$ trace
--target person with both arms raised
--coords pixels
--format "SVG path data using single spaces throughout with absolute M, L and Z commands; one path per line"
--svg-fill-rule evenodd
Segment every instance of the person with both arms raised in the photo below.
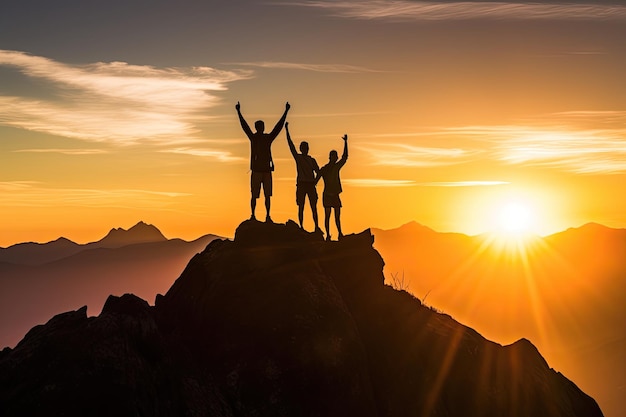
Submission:
M 255 214 L 256 202 L 260 195 L 261 186 L 263 186 L 265 200 L 266 214 L 266 222 L 272 222 L 270 215 L 270 211 L 272 191 L 272 172 L 274 168 L 271 152 L 271 145 L 282 129 L 286 119 L 290 106 L 287 101 L 284 113 L 270 133 L 264 133 L 265 126 L 263 121 L 259 120 L 255 122 L 255 126 L 256 132 L 252 132 L 248 124 L 242 115 L 240 109 L 240 103 L 237 101 L 236 108 L 241 126 L 250 141 L 251 147 L 251 157 L 250 161 L 251 177 L 251 220 L 256 220 Z

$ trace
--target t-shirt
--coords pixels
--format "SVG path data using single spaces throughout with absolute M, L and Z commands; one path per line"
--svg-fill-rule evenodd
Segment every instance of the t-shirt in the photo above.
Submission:
M 273 162 L 271 152 L 271 145 L 275 137 L 268 133 L 254 133 L 249 137 L 251 146 L 251 152 L 250 169 L 254 172 L 269 172 L 274 170 Z
M 325 187 L 324 188 L 324 194 L 338 194 L 342 192 L 342 189 L 339 172 L 344 165 L 346 161 L 345 159 L 340 159 L 337 163 L 331 164 L 330 163 L 321 168 L 320 172 L 320 176 L 323 178 Z
M 297 184 L 310 183 L 315 183 L 315 177 L 314 172 L 319 171 L 319 167 L 315 159 L 309 155 L 299 154 L 295 154 L 294 158 L 296 162 L 297 170 Z

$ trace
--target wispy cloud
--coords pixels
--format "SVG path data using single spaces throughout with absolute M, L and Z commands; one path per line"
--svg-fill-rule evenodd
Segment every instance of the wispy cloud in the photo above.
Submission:
M 592 130 L 567 132 L 533 131 L 515 135 L 504 141 L 499 141 L 497 147 L 500 159 L 513 164 L 527 164 L 551 166 L 582 174 L 601 173 L 626 173 L 626 132 L 618 136 L 613 131 Z
M 536 19 L 569 20 L 626 19 L 626 6 L 591 3 L 586 4 L 564 3 L 551 4 L 547 3 L 461 1 L 457 2 L 434 2 L 401 0 L 381 1 L 345 0 L 343 1 L 305 1 L 288 3 L 297 6 L 303 6 L 324 9 L 339 17 L 358 19 L 384 19 L 429 21 L 483 19 Z
M 573 113 L 561 113 L 551 119 L 555 124 L 548 126 L 527 125 L 493 126 L 476 126 L 445 129 L 451 134 L 461 136 L 470 136 L 490 143 L 487 147 L 492 157 L 510 164 L 552 167 L 574 173 L 583 174 L 591 174 L 595 173 L 614 174 L 626 172 L 626 127 L 576 128 L 565 123 L 565 119 L 578 119 L 579 122 L 599 124 L 598 116 L 605 113 L 591 112 L 575 112 Z M 619 112 L 607 112 L 610 119 L 603 122 L 613 126 L 621 116 Z
M 0 124 L 60 136 L 91 141 L 119 144 L 131 144 L 148 141 L 168 144 L 187 141 L 198 132 L 197 124 L 206 119 L 206 110 L 217 104 L 218 98 L 215 92 L 226 90 L 228 83 L 252 77 L 251 71 L 224 71 L 206 67 L 178 68 L 160 68 L 117 62 L 71 65 L 18 51 L 0 50 L 0 66 L 15 68 L 28 78 L 47 83 L 58 93 L 53 97 L 38 97 L 0 96 Z
M 40 183 L 33 181 L 6 181 L 4 182 L 0 182 L 0 192 L 9 192 L 25 190 L 31 188 Z
M 67 155 L 90 155 L 105 154 L 110 152 L 102 149 L 67 149 L 43 148 L 41 149 L 23 149 L 15 150 L 12 152 L 23 153 L 57 153 Z
M 184 155 L 188 155 L 200 157 L 213 159 L 217 160 L 221 162 L 240 162 L 247 161 L 247 158 L 242 157 L 233 155 L 230 151 L 226 151 L 210 149 L 195 148 L 185 147 L 179 147 L 175 148 L 167 149 L 160 151 L 161 152 L 179 154 Z
M 7 182 L 0 182 L 0 195 L 4 204 L 11 206 L 32 207 L 65 206 L 96 207 L 125 207 L 159 209 L 165 208 L 173 203 L 176 198 L 184 197 L 190 195 L 185 193 L 132 189 L 85 189 L 63 188 L 50 188 L 39 182 L 25 181 L 11 181 Z
M 450 165 L 466 162 L 478 151 L 472 151 L 456 148 L 441 148 L 423 147 L 400 143 L 370 143 L 352 147 L 370 154 L 374 165 L 399 166 L 422 167 L 428 167 Z
M 342 183 L 352 186 L 357 187 L 372 187 L 370 188 L 379 187 L 406 187 L 415 185 L 415 181 L 409 180 L 380 179 L 342 179 Z
M 416 183 L 415 185 L 419 186 L 432 187 L 475 187 L 494 186 L 507 185 L 511 182 L 499 181 L 456 181 L 454 182 L 428 182 Z
M 448 127 L 434 127 L 415 132 L 377 134 L 369 137 L 397 138 L 395 143 L 378 142 L 366 143 L 353 147 L 370 155 L 374 165 L 417 167 L 433 167 L 480 161 L 490 162 L 499 161 L 506 164 L 548 167 L 576 174 L 617 174 L 626 173 L 626 111 L 590 111 L 569 111 L 537 115 L 521 120 L 519 124 Z M 437 148 L 418 146 L 401 142 L 406 138 L 416 143 L 427 137 L 446 138 L 448 143 L 463 143 L 463 147 Z M 415 184 L 426 186 L 464 186 L 497 185 L 500 182 L 454 182 Z
M 247 66 L 263 68 L 300 70 L 329 73 L 359 73 L 382 72 L 377 70 L 363 67 L 341 64 L 312 64 L 300 63 L 280 62 L 262 61 L 260 62 L 239 62 L 234 64 L 242 66 Z

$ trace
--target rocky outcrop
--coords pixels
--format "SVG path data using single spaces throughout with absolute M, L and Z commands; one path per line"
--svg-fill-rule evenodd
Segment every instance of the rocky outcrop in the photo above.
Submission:
M 0 416 L 43 415 L 92 416 L 346 416 L 602 416 L 597 404 L 562 375 L 552 370 L 531 343 L 523 339 L 510 346 L 499 346 L 450 318 L 421 305 L 418 299 L 383 284 L 383 259 L 372 247 L 373 238 L 369 231 L 346 237 L 338 242 L 324 242 L 321 236 L 304 232 L 292 222 L 283 225 L 244 221 L 237 230 L 234 241 L 216 240 L 194 258 L 168 292 L 157 298 L 154 308 L 135 296 L 109 297 L 100 316 L 88 318 L 84 309 L 55 317 L 45 325 L 34 328 L 14 349 L 0 352 Z

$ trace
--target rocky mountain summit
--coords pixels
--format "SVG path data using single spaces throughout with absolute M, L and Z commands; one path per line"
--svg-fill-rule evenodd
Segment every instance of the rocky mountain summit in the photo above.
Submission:
M 564 376 L 550 368 L 534 346 L 524 339 L 505 347 L 489 341 L 475 331 L 427 307 L 407 293 L 384 285 L 383 259 L 372 246 L 373 238 L 369 231 L 347 236 L 339 242 L 324 242 L 321 235 L 305 233 L 292 221 L 284 225 L 246 221 L 238 227 L 233 241 L 215 240 L 193 258 L 166 295 L 158 296 L 154 307 L 134 295 L 110 296 L 99 317 L 87 317 L 85 308 L 55 316 L 47 324 L 33 328 L 15 348 L 0 351 L 0 415 L 5 416 L 347 416 L 603 416 L 595 401 Z

